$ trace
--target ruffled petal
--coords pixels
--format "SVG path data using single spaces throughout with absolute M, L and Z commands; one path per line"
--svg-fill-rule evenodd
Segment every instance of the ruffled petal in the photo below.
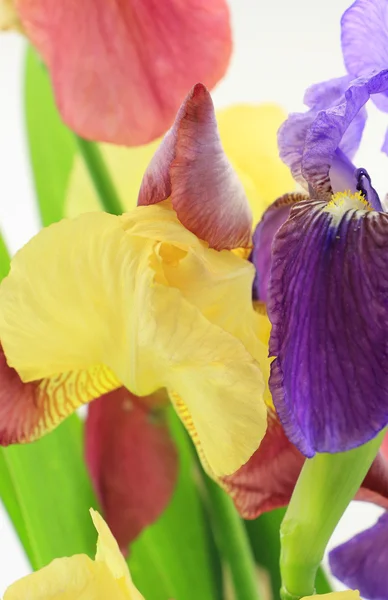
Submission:
M 278 134 L 278 142 L 281 159 L 290 167 L 295 180 L 307 189 L 310 182 L 306 180 L 302 170 L 303 155 L 306 147 L 306 139 L 310 129 L 313 126 L 319 112 L 336 106 L 344 101 L 344 95 L 350 84 L 352 79 L 348 76 L 333 79 L 311 86 L 306 92 L 304 99 L 305 104 L 311 109 L 304 113 L 292 113 L 280 128 Z M 347 162 L 352 159 L 360 144 L 366 120 L 366 112 L 364 108 L 360 110 L 348 127 L 337 146 L 346 158 Z
M 105 564 L 95 562 L 85 555 L 77 555 L 70 557 L 58 558 L 43 568 L 13 583 L 6 591 L 4 595 L 4 600 L 42 600 L 56 600 L 61 597 L 66 598 L 81 598 L 97 600 L 105 600 L 109 598 L 116 600 L 125 600 L 129 598 L 122 589 L 119 583 L 113 576 Z
M 108 366 L 119 380 L 134 394 L 143 396 L 165 387 L 181 396 L 194 421 L 209 463 L 216 473 L 222 475 L 234 472 L 254 453 L 266 431 L 266 411 L 263 399 L 265 384 L 261 365 L 267 361 L 266 348 L 257 335 L 258 318 L 252 307 L 251 293 L 254 270 L 251 264 L 230 252 L 216 252 L 183 227 L 167 202 L 154 206 L 140 207 L 120 217 L 99 213 L 89 213 L 74 220 L 57 223 L 39 233 L 13 258 L 10 275 L 0 285 L 0 337 L 9 365 L 15 368 L 24 381 L 34 381 L 64 372 L 83 369 L 102 364 Z M 231 308 L 229 298 L 235 299 Z
M 349 541 L 334 549 L 329 555 L 330 566 L 334 575 L 347 586 L 358 588 L 362 596 L 371 600 L 387 600 L 388 594 L 388 547 L 387 543 L 388 535 L 388 513 L 384 513 L 373 527 L 355 536 Z
M 344 13 L 341 20 L 341 36 L 342 50 L 346 68 L 353 77 L 368 76 L 372 73 L 386 68 L 388 61 L 387 45 L 388 41 L 388 8 L 385 0 L 357 0 Z M 373 98 L 381 110 L 388 111 L 388 97 L 385 93 Z
M 121 549 L 126 552 L 130 542 L 138 536 L 142 529 L 157 519 L 168 503 L 174 490 L 178 467 L 176 450 L 170 437 L 164 416 L 159 406 L 152 406 L 153 397 L 139 399 L 122 387 L 117 390 L 101 397 L 90 405 L 85 429 L 86 461 L 107 522 Z M 164 395 L 167 403 L 169 398 Z
M 174 126 L 166 135 L 147 169 L 140 189 L 138 205 L 147 205 L 160 202 L 171 196 L 171 201 L 181 223 L 201 239 L 207 241 L 210 247 L 220 250 L 248 246 L 251 240 L 252 216 L 243 187 L 227 158 L 223 150 L 217 128 L 213 104 L 209 93 L 202 84 L 197 84 L 191 91 L 184 102 L 177 116 Z
M 386 299 L 388 292 L 385 273 L 388 256 L 388 215 L 367 210 L 362 197 L 333 199 L 329 205 L 323 202 L 302 202 L 294 206 L 288 220 L 275 236 L 273 247 L 273 262 L 269 293 L 268 312 L 272 325 L 269 354 L 276 357 L 271 366 L 270 386 L 275 406 L 288 438 L 308 457 L 317 452 L 338 452 L 348 450 L 370 440 L 388 423 L 388 369 L 386 341 L 388 322 Z
M 353 81 L 346 91 L 344 102 L 334 107 L 319 112 L 311 124 L 309 123 L 305 139 L 301 164 L 301 171 L 305 180 L 312 188 L 316 197 L 323 198 L 331 194 L 332 188 L 330 177 L 330 170 L 335 152 L 340 145 L 347 128 L 352 124 L 362 108 L 371 96 L 388 89 L 388 70 L 386 69 L 379 73 Z
M 148 0 L 139 4 L 131 0 L 112 2 L 84 0 L 71 6 L 52 0 L 16 0 L 20 18 L 28 36 L 42 55 L 50 71 L 59 109 L 66 123 L 83 137 L 127 145 L 139 145 L 150 141 L 163 134 L 171 124 L 187 90 L 198 81 L 202 81 L 212 88 L 225 73 L 231 53 L 231 37 L 228 6 L 224 0 L 182 0 L 165 2 L 160 6 Z
M 6 445 L 33 441 L 51 430 L 80 406 L 109 391 L 116 388 L 120 385 L 111 371 L 103 365 L 80 371 L 66 372 L 53 377 L 24 384 L 15 370 L 7 365 L 6 359 L 3 351 L 0 346 L 0 445 Z
M 308 196 L 298 193 L 286 194 L 275 201 L 265 212 L 257 226 L 253 236 L 253 249 L 250 259 L 255 266 L 256 272 L 253 287 L 253 295 L 255 300 L 259 300 L 263 302 L 267 302 L 267 294 L 270 274 L 272 255 L 272 244 L 274 236 L 278 230 L 288 218 L 292 205 L 297 202 L 308 199 Z

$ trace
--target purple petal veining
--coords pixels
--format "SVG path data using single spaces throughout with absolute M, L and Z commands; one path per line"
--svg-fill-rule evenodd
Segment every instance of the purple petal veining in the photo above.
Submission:
M 345 451 L 364 443 L 374 437 L 388 423 L 388 281 L 386 274 L 388 259 L 388 215 L 374 211 L 348 210 L 340 217 L 329 210 L 325 202 L 305 201 L 294 206 L 287 221 L 276 234 L 272 247 L 273 260 L 268 295 L 268 312 L 272 325 L 269 354 L 276 357 L 271 366 L 270 386 L 276 410 L 290 440 L 308 457 L 317 452 L 336 452 Z

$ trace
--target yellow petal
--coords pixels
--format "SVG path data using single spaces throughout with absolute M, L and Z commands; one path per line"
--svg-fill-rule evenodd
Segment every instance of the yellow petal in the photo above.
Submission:
M 107 566 L 113 576 L 119 583 L 122 589 L 128 591 L 128 597 L 132 600 L 143 600 L 143 597 L 134 585 L 131 578 L 128 567 L 115 539 L 105 521 L 97 511 L 91 509 L 90 512 L 98 534 L 96 561 L 103 563 Z
M 230 474 L 246 462 L 260 443 L 266 428 L 266 409 L 263 401 L 264 385 L 261 363 L 266 360 L 267 348 L 257 337 L 258 316 L 252 308 L 251 293 L 254 270 L 251 264 L 228 251 L 216 252 L 183 227 L 167 203 L 140 208 L 120 217 L 99 213 L 83 215 L 74 220 L 58 223 L 38 234 L 13 260 L 10 274 L 0 286 L 0 337 L 8 361 L 25 380 L 35 380 L 66 371 L 85 369 L 102 364 L 108 366 L 119 380 L 137 395 L 148 395 L 163 386 L 182 398 L 192 417 L 208 462 L 217 475 Z
M 16 12 L 14 0 L 0 0 L 0 30 L 7 30 L 12 29 L 21 30 L 21 26 L 17 11 Z
M 279 158 L 277 143 L 277 131 L 287 115 L 279 106 L 272 104 L 262 104 L 260 105 L 236 105 L 217 111 L 217 118 L 221 140 L 226 154 L 240 177 L 251 205 L 255 224 L 259 221 L 265 209 L 278 197 L 295 189 L 295 184 L 289 170 Z
M 56 559 L 47 566 L 32 574 L 25 577 L 11 585 L 4 594 L 4 600 L 108 600 L 128 600 L 132 598 L 123 591 L 108 568 L 104 563 L 95 562 L 85 555 L 76 555 L 72 557 Z
M 140 185 L 145 171 L 161 140 L 157 140 L 144 146 L 130 148 L 108 144 L 99 145 L 103 157 L 109 170 L 124 208 L 127 211 L 136 207 Z M 101 210 L 101 206 L 95 192 L 92 182 L 81 157 L 77 156 L 75 160 L 73 169 L 70 178 L 66 197 L 65 212 L 66 216 L 74 217 L 87 212 Z
M 327 600 L 360 600 L 360 595 L 358 591 L 353 591 L 349 590 L 349 591 L 340 592 L 336 592 L 305 597 L 300 600 L 320 600 L 318 599 Z

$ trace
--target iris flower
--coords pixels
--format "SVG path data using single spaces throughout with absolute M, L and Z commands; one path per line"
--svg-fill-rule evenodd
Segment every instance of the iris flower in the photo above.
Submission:
M 305 456 L 313 456 L 317 452 L 342 452 L 365 443 L 388 425 L 388 378 L 386 347 L 388 321 L 385 264 L 388 259 L 388 217 L 365 169 L 355 167 L 350 161 L 360 141 L 362 130 L 359 119 L 367 100 L 388 91 L 388 68 L 357 78 L 348 85 L 338 101 L 327 93 L 328 86 L 315 85 L 306 93 L 311 109 L 307 113 L 291 115 L 279 132 L 280 154 L 299 182 L 310 191 L 310 199 L 294 204 L 288 218 L 276 234 L 272 248 L 272 262 L 268 292 L 268 311 L 272 324 L 270 354 L 275 357 L 271 365 L 270 386 L 275 407 L 288 437 Z
M 113 2 L 102 0 L 84 0 L 80 2 L 49 0 L 0 0 L 0 29 L 16 28 L 22 30 L 41 56 L 50 73 L 58 107 L 65 123 L 83 137 L 127 145 L 143 144 L 163 134 L 170 127 L 187 90 L 200 80 L 211 88 L 222 78 L 228 65 L 231 52 L 231 36 L 228 7 L 225 0 L 167 0 L 160 4 L 151 1 L 120 0 Z
M 60 597 L 65 597 L 69 600 L 76 600 L 80 598 L 87 600 L 143 600 L 143 596 L 138 591 L 132 581 L 128 568 L 115 540 L 107 525 L 97 511 L 91 510 L 92 519 L 97 530 L 98 536 L 96 556 L 94 561 L 84 554 L 56 559 L 38 571 L 25 577 L 11 585 L 4 594 L 4 600 L 54 600 Z
M 107 521 L 123 549 L 141 530 L 158 516 L 170 498 L 175 486 L 177 464 L 175 448 L 167 433 L 164 407 L 168 401 L 168 396 L 160 393 L 139 399 L 123 387 L 100 398 L 89 405 L 86 423 L 86 460 Z M 273 199 L 294 185 L 290 173 L 278 156 L 276 131 L 286 116 L 281 109 L 271 104 L 233 106 L 217 111 L 217 121 L 222 145 L 243 186 L 256 222 Z M 125 148 L 102 144 L 101 149 L 126 211 L 134 208 L 144 173 L 160 141 L 138 148 Z M 99 202 L 82 160 L 77 160 L 71 177 L 66 205 L 67 215 L 74 217 L 82 213 L 99 209 Z M 252 477 L 258 476 L 257 486 L 265 487 L 273 457 L 278 465 L 279 452 L 286 441 L 281 432 L 271 427 L 270 441 L 266 436 L 263 460 L 255 456 L 255 467 Z M 238 499 L 242 496 L 251 516 L 257 515 L 260 491 L 256 493 L 258 505 L 252 508 L 252 501 L 245 487 L 240 494 L 240 486 L 245 480 L 245 474 L 239 474 L 235 485 L 228 479 L 227 488 Z M 263 343 L 268 344 L 269 323 L 266 317 L 258 314 Z M 264 508 L 269 507 L 273 496 L 269 484 Z M 284 497 L 287 501 L 292 489 L 290 485 Z M 298 462 L 299 469 L 303 462 L 303 456 Z M 277 469 L 272 480 L 279 475 Z M 276 488 L 282 489 L 279 480 Z M 245 514 L 243 504 L 239 509 Z
M 139 196 L 143 204 L 118 217 L 101 213 L 87 213 L 44 229 L 13 258 L 10 274 L 0 286 L 0 338 L 3 347 L 0 406 L 1 444 L 30 441 L 50 430 L 78 406 L 98 397 L 91 409 L 87 425 L 87 457 L 90 470 L 110 525 L 122 548 L 164 508 L 173 488 L 176 459 L 161 412 L 168 395 L 196 444 L 206 470 L 231 494 L 240 513 L 249 518 L 288 502 L 305 457 L 288 441 L 276 416 L 266 382 L 269 374 L 268 341 L 270 327 L 263 302 L 252 302 L 253 265 L 246 258 L 251 248 L 251 221 L 244 190 L 222 150 L 210 96 L 200 84 L 188 96 L 171 131 L 166 136 L 147 169 Z M 265 185 L 255 193 L 256 156 L 246 157 L 239 146 L 229 153 L 251 198 L 261 199 L 261 212 L 269 202 Z M 387 505 L 388 485 L 385 468 L 378 457 L 359 496 Z M 271 194 L 282 180 L 291 186 L 290 177 L 269 154 L 264 164 L 278 173 Z M 250 119 L 238 131 L 255 130 L 251 110 Z M 236 137 L 223 134 L 225 147 Z M 250 148 L 250 137 L 244 135 L 241 140 Z M 268 254 L 271 245 L 266 242 L 261 249 Z
M 208 471 L 216 477 L 232 474 L 251 457 L 265 434 L 267 417 L 263 396 L 266 392 L 267 347 L 260 339 L 260 318 L 252 306 L 251 293 L 254 268 L 245 258 L 251 242 L 252 219 L 243 188 L 222 150 L 210 95 L 204 86 L 196 85 L 179 111 L 174 127 L 167 134 L 148 167 L 139 194 L 139 206 L 119 217 L 99 212 L 90 213 L 49 226 L 34 238 L 12 259 L 11 270 L 0 286 L 0 338 L 4 354 L 3 360 L 0 439 L 3 444 L 30 441 L 50 430 L 79 406 L 123 386 L 138 397 L 148 396 L 161 389 L 167 389 L 171 401 L 192 437 Z

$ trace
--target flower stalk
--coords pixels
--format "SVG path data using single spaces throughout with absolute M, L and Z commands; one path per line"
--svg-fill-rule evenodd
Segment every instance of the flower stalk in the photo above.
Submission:
M 242 521 L 238 515 L 232 501 L 222 489 L 215 483 L 206 476 L 206 484 L 208 495 L 210 500 L 212 516 L 215 522 L 216 534 L 222 555 L 226 560 L 229 567 L 234 587 L 236 600 L 260 600 L 259 587 L 259 581 L 257 575 L 256 567 L 253 555 L 245 529 Z
M 75 139 L 79 150 L 89 174 L 99 200 L 104 210 L 110 214 L 119 215 L 125 212 L 108 169 L 102 156 L 99 147 L 95 142 L 89 141 L 75 135 Z
M 306 461 L 299 478 L 281 527 L 281 565 L 282 585 L 281 600 L 298 600 L 300 597 L 314 595 L 317 571 L 321 562 L 328 542 L 335 528 L 349 503 L 354 497 L 377 453 L 384 437 L 385 429 L 368 443 L 347 452 L 334 454 L 316 454 L 313 458 Z

